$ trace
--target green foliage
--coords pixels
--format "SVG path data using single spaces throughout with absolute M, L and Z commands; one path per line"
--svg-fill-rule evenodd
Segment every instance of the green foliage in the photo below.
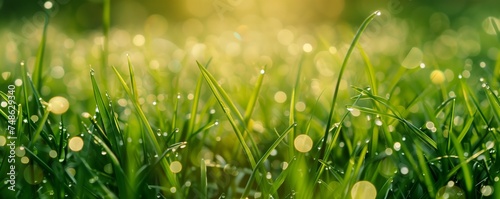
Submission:
M 50 49 L 46 21 L 32 68 L 21 63 L 20 75 L 3 79 L 11 82 L 20 81 L 14 90 L 0 91 L 2 103 L 12 101 L 14 109 L 0 108 L 0 128 L 14 129 L 17 136 L 15 149 L 10 150 L 7 131 L 1 133 L 0 163 L 1 179 L 8 180 L 11 165 L 16 167 L 15 193 L 9 190 L 9 182 L 0 186 L 0 191 L 10 198 L 271 198 L 356 198 L 363 194 L 378 198 L 443 198 L 447 196 L 474 198 L 499 196 L 500 161 L 496 159 L 500 149 L 499 131 L 500 117 L 500 104 L 496 74 L 500 67 L 498 63 L 481 77 L 460 75 L 438 83 L 421 68 L 391 68 L 395 74 L 380 81 L 380 73 L 385 73 L 384 64 L 395 65 L 392 57 L 372 57 L 370 49 L 363 45 L 363 33 L 380 12 L 369 15 L 354 34 L 351 42 L 341 54 L 329 53 L 329 63 L 336 70 L 317 93 L 311 85 L 322 76 L 310 65 L 319 64 L 316 57 L 304 51 L 300 58 L 285 62 L 281 56 L 272 57 L 276 63 L 256 64 L 253 72 L 234 75 L 219 67 L 225 62 L 210 58 L 205 63 L 187 55 L 181 61 L 181 70 L 156 69 L 133 63 L 134 57 L 127 57 L 122 66 L 110 66 L 113 74 L 106 74 L 112 49 L 108 47 L 111 34 L 110 1 L 103 1 L 104 47 L 100 59 L 88 61 L 102 63 L 97 72 L 90 68 L 90 75 L 82 76 L 78 67 L 66 70 L 78 74 L 85 98 L 81 99 L 57 92 L 70 99 L 69 110 L 61 115 L 53 111 L 61 104 L 53 104 L 46 90 L 61 86 L 45 74 L 46 49 Z M 283 73 L 280 64 L 291 64 L 290 69 Z M 9 156 L 14 153 L 16 162 L 11 164 Z M 280 83 L 283 74 L 290 80 Z M 497 36 L 500 31 L 492 19 Z M 356 77 L 362 80 L 351 83 Z

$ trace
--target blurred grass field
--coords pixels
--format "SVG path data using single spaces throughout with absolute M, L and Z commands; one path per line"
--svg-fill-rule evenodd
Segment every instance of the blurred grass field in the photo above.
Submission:
M 151 2 L 127 1 L 46 1 L 20 8 L 14 1 L 4 0 L 0 2 L 1 19 L 0 33 L 0 92 L 0 177 L 5 183 L 0 186 L 2 198 L 494 198 L 500 197 L 500 161 L 496 160 L 499 149 L 500 101 L 498 97 L 500 22 L 493 1 L 477 2 L 416 2 L 400 0 L 373 2 L 316 1 L 312 3 L 248 1 L 235 0 Z

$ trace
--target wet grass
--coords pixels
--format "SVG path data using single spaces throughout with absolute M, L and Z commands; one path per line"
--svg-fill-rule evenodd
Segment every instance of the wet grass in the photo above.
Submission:
M 500 121 L 500 104 L 495 76 L 486 72 L 483 77 L 455 75 L 450 78 L 438 73 L 429 77 L 423 68 L 395 68 L 398 72 L 382 81 L 377 80 L 377 72 L 386 72 L 371 61 L 368 51 L 362 45 L 363 32 L 380 12 L 369 15 L 352 36 L 353 40 L 342 55 L 340 66 L 318 93 L 309 85 L 315 77 L 309 67 L 315 64 L 310 54 L 303 53 L 294 63 L 286 80 L 279 80 L 279 68 L 257 63 L 252 72 L 234 77 L 224 77 L 228 72 L 220 67 L 221 62 L 211 58 L 203 60 L 184 58 L 181 64 L 185 66 L 181 72 L 172 72 L 133 64 L 134 58 L 127 56 L 123 66 L 108 66 L 109 42 L 110 36 L 109 1 L 105 1 L 104 40 L 99 69 L 67 69 L 68 73 L 76 73 L 82 86 L 80 90 L 90 97 L 81 99 L 59 90 L 59 85 L 47 75 L 48 67 L 43 67 L 46 59 L 47 32 L 44 26 L 32 73 L 24 62 L 3 80 L 2 89 L 15 84 L 15 90 L 2 90 L 1 128 L 8 129 L 14 124 L 16 133 L 15 164 L 9 162 L 10 149 L 7 131 L 2 131 L 0 154 L 2 179 L 8 180 L 11 165 L 15 165 L 16 178 L 12 192 L 8 181 L 0 187 L 2 193 L 11 198 L 330 198 L 498 198 L 500 162 L 496 160 L 500 145 L 497 134 Z M 69 99 L 69 106 L 52 100 L 56 94 L 45 94 L 48 87 Z M 368 77 L 361 85 L 341 86 L 358 75 Z M 359 53 L 358 63 L 361 67 L 349 63 L 355 53 Z M 498 71 L 498 62 L 495 67 L 484 70 Z M 7 108 L 12 101 L 15 110 Z

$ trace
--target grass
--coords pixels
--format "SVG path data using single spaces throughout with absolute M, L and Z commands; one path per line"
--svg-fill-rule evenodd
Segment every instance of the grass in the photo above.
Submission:
M 134 56 L 127 55 L 123 65 L 110 66 L 113 39 L 109 13 L 110 1 L 105 1 L 103 20 L 104 42 L 100 57 L 89 61 L 102 64 L 98 70 L 73 68 L 66 70 L 66 75 L 74 77 L 80 87 L 60 88 L 61 80 L 51 77 L 47 61 L 47 50 L 52 50 L 48 23 L 44 26 L 34 62 L 23 62 L 4 79 L 0 96 L 5 104 L 0 111 L 0 127 L 7 130 L 13 124 L 10 115 L 16 115 L 16 164 L 10 164 L 7 131 L 1 131 L 0 168 L 2 179 L 7 180 L 11 165 L 15 165 L 16 177 L 15 192 L 9 191 L 9 183 L 0 186 L 1 192 L 10 198 L 293 198 L 469 198 L 495 198 L 500 196 L 500 161 L 496 160 L 500 147 L 497 134 L 500 121 L 500 103 L 495 73 L 500 70 L 498 62 L 483 72 L 484 76 L 462 75 L 476 70 L 456 71 L 443 82 L 428 76 L 430 68 L 390 68 L 397 73 L 382 80 L 377 76 L 386 71 L 380 61 L 373 63 L 372 48 L 366 48 L 368 37 L 363 33 L 380 12 L 369 15 L 352 36 L 352 42 L 340 53 L 333 53 L 327 48 L 321 52 L 328 52 L 329 66 L 339 66 L 333 75 L 321 80 L 323 76 L 309 67 L 319 63 L 316 56 L 306 52 L 288 62 L 275 55 L 275 63 L 258 63 L 247 73 L 248 68 L 237 68 L 245 73 L 232 74 L 230 69 L 221 69 L 227 57 L 183 57 L 181 71 L 146 67 L 134 63 Z M 57 94 L 70 100 L 70 107 L 49 100 Z M 72 88 L 84 93 L 83 97 L 71 96 Z M 11 112 L 7 107 L 9 100 L 15 102 L 15 111 Z M 290 69 L 283 74 L 280 64 L 290 64 Z M 61 106 L 69 109 L 61 115 L 54 110 Z M 19 80 L 14 91 L 3 89 Z M 320 89 L 314 89 L 315 81 L 325 82 Z M 428 56 L 429 62 L 437 62 L 435 56 Z M 365 81 L 356 80 L 357 76 L 366 77 Z M 244 66 L 232 61 L 235 67 Z M 493 25 L 498 36 L 500 31 Z

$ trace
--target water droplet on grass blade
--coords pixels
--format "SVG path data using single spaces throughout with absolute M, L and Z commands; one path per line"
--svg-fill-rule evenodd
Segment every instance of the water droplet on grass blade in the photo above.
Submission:
M 399 151 L 401 148 L 401 143 L 397 142 L 395 142 L 393 148 L 395 149 L 393 150 Z
M 356 117 L 360 116 L 361 112 L 359 109 L 353 108 L 349 108 L 347 109 L 351 114 L 352 116 Z
M 281 165 L 282 170 L 286 170 L 288 167 L 288 162 L 283 162 Z
M 271 179 L 272 178 L 272 174 L 269 172 L 267 172 L 266 175 L 266 179 Z

